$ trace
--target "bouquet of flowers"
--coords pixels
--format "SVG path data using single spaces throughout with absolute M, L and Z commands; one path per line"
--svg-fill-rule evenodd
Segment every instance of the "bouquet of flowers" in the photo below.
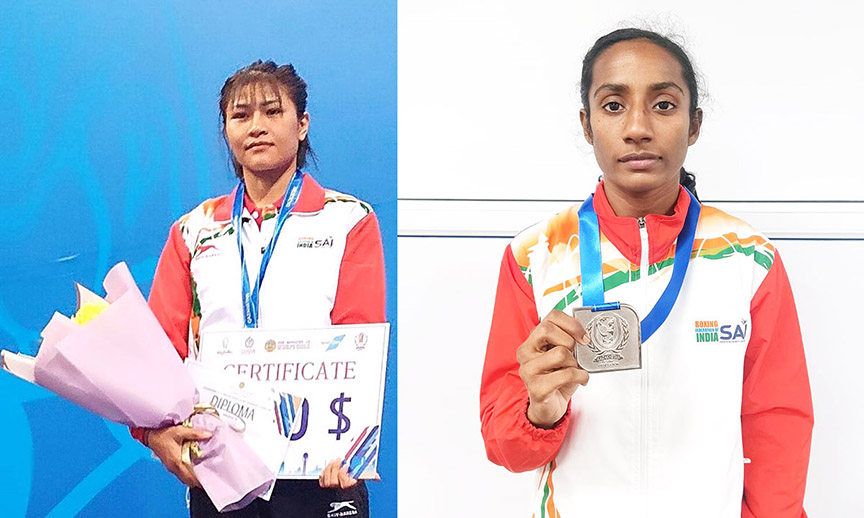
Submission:
M 104 300 L 78 284 L 78 310 L 72 320 L 56 312 L 41 333 L 42 342 L 36 358 L 3 350 L 0 354 L 4 369 L 112 421 L 136 428 L 159 428 L 183 423 L 209 432 L 213 437 L 184 447 L 184 454 L 191 452 L 188 459 L 199 482 L 220 511 L 242 508 L 257 497 L 269 497 L 276 475 L 243 439 L 241 435 L 220 419 L 217 412 L 198 405 L 199 394 L 194 381 L 138 289 L 125 263 L 120 263 L 109 271 L 103 282 L 107 295 Z

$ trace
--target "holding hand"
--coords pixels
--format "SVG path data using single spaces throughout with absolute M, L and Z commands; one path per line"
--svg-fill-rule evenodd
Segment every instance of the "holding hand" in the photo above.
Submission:
M 352 478 L 348 473 L 348 466 L 342 464 L 341 460 L 337 459 L 330 462 L 325 468 L 319 478 L 319 485 L 323 488 L 336 488 L 347 489 L 357 484 L 357 479 Z
M 176 425 L 158 429 L 149 430 L 145 436 L 146 444 L 154 453 L 168 470 L 173 474 L 184 484 L 190 487 L 201 487 L 191 468 L 182 461 L 181 454 L 182 446 L 185 441 L 207 440 L 211 437 L 211 433 L 180 425 Z
M 579 385 L 587 385 L 589 374 L 580 367 L 574 355 L 575 344 L 588 345 L 589 338 L 580 322 L 559 310 L 553 310 L 539 324 L 517 350 L 517 360 L 520 365 L 519 373 L 528 390 L 529 401 L 527 416 L 530 422 L 541 428 L 552 428 L 564 415 L 571 397 Z

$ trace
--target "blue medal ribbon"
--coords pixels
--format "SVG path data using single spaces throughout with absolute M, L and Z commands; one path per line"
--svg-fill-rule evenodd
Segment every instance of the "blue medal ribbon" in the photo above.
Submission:
M 259 298 L 260 288 L 277 240 L 283 226 L 297 202 L 300 194 L 304 175 L 301 171 L 296 171 L 291 179 L 279 210 L 276 225 L 272 236 L 263 254 L 259 271 L 255 285 L 251 287 L 246 263 L 242 237 L 242 223 L 241 218 L 244 204 L 245 184 L 241 181 L 236 191 L 233 203 L 232 218 L 232 224 L 237 236 L 237 241 L 240 255 L 244 321 L 245 328 L 258 328 L 259 308 Z
M 578 211 L 579 229 L 580 266 L 582 279 L 582 296 L 584 305 L 592 307 L 593 312 L 619 308 L 621 303 L 615 302 L 605 303 L 598 217 L 593 208 L 593 193 L 583 204 Z M 689 208 L 682 228 L 677 238 L 672 276 L 665 290 L 647 316 L 641 320 L 641 336 L 643 342 L 647 341 L 665 321 L 672 309 L 678 297 L 689 265 L 696 229 L 701 208 L 700 204 L 693 194 L 687 191 L 690 198 Z M 648 272 L 642 272 L 646 277 Z

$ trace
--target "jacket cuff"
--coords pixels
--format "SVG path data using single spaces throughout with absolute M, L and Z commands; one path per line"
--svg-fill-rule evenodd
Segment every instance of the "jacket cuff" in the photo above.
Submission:
M 571 410 L 569 402 L 565 413 L 550 429 L 539 427 L 532 423 L 527 417 L 527 411 L 529 402 L 526 398 L 524 409 L 519 415 L 517 423 L 519 429 L 536 441 L 544 441 L 558 443 L 562 442 L 568 428 L 570 418 Z

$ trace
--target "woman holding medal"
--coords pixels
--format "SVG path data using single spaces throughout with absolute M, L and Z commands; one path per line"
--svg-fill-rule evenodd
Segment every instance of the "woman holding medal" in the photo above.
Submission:
M 813 418 L 808 378 L 794 301 L 783 264 L 770 241 L 746 223 L 700 202 L 680 183 L 694 184 L 683 166 L 688 147 L 698 140 L 702 119 L 695 74 L 687 54 L 672 41 L 651 31 L 620 29 L 598 39 L 583 61 L 581 123 L 604 177 L 591 198 L 519 233 L 507 247 L 502 264 L 481 387 L 481 422 L 488 458 L 514 472 L 536 470 L 538 481 L 532 516 L 573 517 L 641 516 L 801 518 Z
M 234 193 L 206 201 L 178 220 L 172 227 L 156 270 L 149 303 L 182 358 L 199 345 L 200 333 L 209 330 L 234 330 L 252 327 L 279 329 L 320 327 L 332 325 L 385 322 L 383 252 L 377 220 L 368 204 L 350 196 L 323 188 L 303 169 L 310 152 L 306 84 L 292 66 L 258 61 L 232 74 L 221 90 L 220 111 L 225 139 L 240 183 Z M 193 518 L 212 516 L 261 517 L 325 517 L 335 503 L 351 502 L 352 516 L 368 516 L 368 497 L 364 483 L 352 479 L 337 460 L 325 468 L 318 481 L 279 479 L 269 502 L 258 499 L 242 510 L 219 514 L 197 482 L 190 468 L 179 460 L 182 442 L 208 438 L 205 432 L 177 426 L 156 430 L 143 431 L 137 435 L 179 480 L 191 487 L 190 512 Z

